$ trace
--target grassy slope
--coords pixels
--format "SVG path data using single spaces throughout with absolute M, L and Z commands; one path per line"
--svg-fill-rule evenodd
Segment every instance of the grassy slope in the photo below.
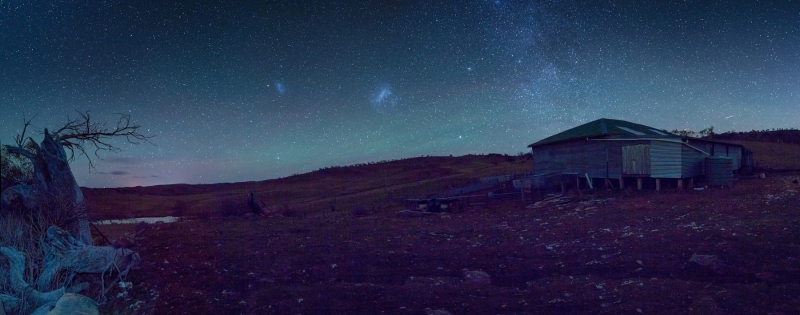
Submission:
M 271 212 L 289 207 L 304 212 L 315 213 L 331 207 L 347 210 L 356 206 L 368 207 L 384 204 L 388 194 L 395 196 L 422 196 L 440 191 L 449 187 L 457 187 L 477 182 L 479 177 L 531 171 L 531 160 L 513 159 L 497 155 L 471 155 L 459 157 L 422 157 L 369 165 L 322 170 L 290 177 L 259 182 L 253 182 L 201 185 L 185 185 L 187 184 L 109 189 L 84 189 L 92 219 L 105 219 L 171 215 L 173 206 L 177 200 L 184 200 L 189 208 L 184 215 L 194 216 L 212 214 L 218 202 L 229 197 L 241 203 L 246 197 L 249 190 L 253 190 L 258 198 Z M 800 170 L 800 145 L 745 141 L 731 141 L 745 146 L 755 152 L 755 160 L 762 168 Z
M 348 210 L 356 206 L 369 207 L 386 203 L 387 195 L 400 196 L 421 196 L 439 192 L 445 189 L 473 183 L 486 176 L 526 172 L 531 171 L 531 161 L 526 159 L 510 158 L 497 155 L 460 156 L 458 157 L 422 157 L 369 165 L 322 170 L 280 179 L 258 182 L 200 185 L 173 185 L 108 189 L 83 189 L 93 219 L 121 218 L 171 215 L 176 200 L 184 200 L 189 208 L 184 215 L 195 216 L 212 213 L 216 203 L 223 199 L 230 198 L 243 202 L 250 190 L 254 191 L 259 201 L 264 202 L 270 210 L 275 211 L 288 207 L 294 208 L 301 212 L 317 212 L 331 207 Z
M 302 212 L 313 213 L 332 208 L 348 210 L 357 206 L 369 207 L 385 204 L 387 195 L 400 196 L 421 196 L 441 191 L 449 187 L 457 187 L 477 182 L 480 177 L 513 173 L 531 172 L 531 160 L 511 159 L 497 155 L 472 155 L 459 157 L 422 157 L 369 165 L 322 170 L 280 179 L 252 182 L 200 185 L 172 185 L 107 189 L 84 189 L 92 219 L 105 219 L 172 215 L 172 208 L 177 200 L 185 201 L 189 209 L 182 215 L 197 216 L 213 214 L 218 201 L 228 198 L 243 202 L 251 189 L 271 212 L 289 208 Z M 745 141 L 730 141 L 744 145 L 755 152 L 755 161 L 760 167 L 778 170 L 788 169 L 800 171 L 800 145 Z

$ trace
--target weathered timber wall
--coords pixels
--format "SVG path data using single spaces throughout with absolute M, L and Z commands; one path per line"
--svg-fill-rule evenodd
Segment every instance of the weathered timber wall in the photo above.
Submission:
M 588 173 L 591 178 L 620 178 L 622 174 L 622 145 L 648 144 L 648 141 L 614 141 L 592 140 L 576 140 L 572 141 L 545 145 L 533 149 L 533 156 L 534 171 L 537 175 L 554 173 L 563 174 L 583 174 Z
M 630 145 L 622 146 L 622 172 L 623 176 L 630 175 L 649 175 L 650 173 L 651 160 L 650 155 L 650 144 L 639 144 L 637 145 Z

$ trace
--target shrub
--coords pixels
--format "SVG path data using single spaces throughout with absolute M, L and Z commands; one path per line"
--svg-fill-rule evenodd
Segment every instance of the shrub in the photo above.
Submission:
M 185 215 L 188 210 L 188 205 L 185 201 L 181 200 L 176 200 L 172 208 L 172 216 L 179 217 L 181 217 Z
M 31 209 L 27 209 L 19 203 L 11 205 L 7 212 L 0 214 L 0 246 L 12 248 L 25 254 L 25 269 L 23 273 L 24 280 L 28 283 L 35 283 L 41 274 L 44 263 L 45 248 L 42 241 L 45 237 L 47 228 L 51 226 L 56 226 L 66 229 L 77 226 L 77 219 L 85 216 L 86 206 L 77 203 L 67 194 L 56 194 L 45 192 L 39 192 L 33 197 L 38 207 Z M 0 294 L 8 294 L 21 299 L 25 293 L 11 291 L 10 283 L 5 280 L 9 278 L 8 262 L 5 256 L 0 255 Z M 65 272 L 57 276 L 47 287 L 35 289 L 44 292 L 50 291 L 68 284 L 76 274 L 70 272 Z M 28 309 L 29 305 L 24 303 L 17 309 L 17 313 L 26 314 L 33 310 Z
M 240 202 L 235 199 L 231 198 L 227 198 L 218 201 L 216 207 L 216 212 L 218 216 L 226 217 L 231 216 L 242 216 L 248 212 L 248 210 L 244 203 L 245 202 Z
M 246 204 L 250 211 L 255 214 L 259 215 L 263 215 L 264 211 L 262 207 L 258 203 L 255 199 L 254 191 L 250 191 Z
M 287 204 L 285 204 L 280 207 L 280 214 L 286 217 L 295 218 L 305 218 L 305 212 L 299 210 Z

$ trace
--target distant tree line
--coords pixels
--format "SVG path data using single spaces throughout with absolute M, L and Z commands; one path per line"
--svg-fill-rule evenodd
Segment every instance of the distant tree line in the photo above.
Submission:
M 714 140 L 724 140 L 753 141 L 779 143 L 800 144 L 800 130 L 796 129 L 776 128 L 769 130 L 762 130 L 738 131 L 740 132 L 732 131 L 712 135 L 710 138 Z
M 800 130 L 792 128 L 777 128 L 760 130 L 742 131 L 730 131 L 719 133 L 714 133 L 714 127 L 712 126 L 697 132 L 690 130 L 673 130 L 672 133 L 679 135 L 699 138 L 703 138 L 711 140 L 732 141 L 752 141 L 777 143 L 800 144 Z
M 322 167 L 316 170 L 321 172 L 326 173 L 333 170 L 341 170 L 346 169 L 366 166 L 379 165 L 394 162 L 407 160 L 415 158 L 403 158 L 399 159 L 395 159 L 381 160 L 376 162 L 372 162 L 358 163 L 347 165 L 341 166 L 337 165 L 325 167 Z M 508 162 L 512 162 L 518 159 L 522 160 L 527 159 L 531 159 L 533 155 L 529 152 L 519 152 L 514 156 L 507 154 L 502 154 L 492 153 L 485 155 L 488 157 L 505 158 Z M 422 155 L 417 158 L 428 158 L 433 157 L 430 155 Z M 301 174 L 295 173 L 288 177 L 297 176 Z M 449 157 L 453 157 L 452 153 Z
M 318 171 L 323 171 L 327 170 L 344 168 L 357 167 L 365 166 L 382 164 L 392 162 L 399 161 L 403 159 L 391 159 L 389 160 L 383 160 L 376 162 L 355 163 L 355 164 L 341 166 L 337 165 L 326 167 L 319 168 Z
M 680 130 L 676 129 L 672 130 L 671 133 L 682 136 L 686 136 L 690 137 L 701 138 L 715 135 L 713 126 L 709 127 L 698 132 L 697 132 L 690 130 L 684 129 Z
M 372 161 L 373 162 L 358 163 L 347 165 L 341 166 L 337 165 L 319 168 L 317 171 L 327 171 L 337 169 L 345 169 L 359 167 L 383 164 L 393 162 L 406 160 L 414 158 L 400 158 L 402 159 L 397 159 L 381 160 L 376 162 Z M 431 155 L 422 155 L 417 158 L 431 157 Z M 291 176 L 299 175 L 295 173 Z M 452 157 L 452 155 L 449 156 Z

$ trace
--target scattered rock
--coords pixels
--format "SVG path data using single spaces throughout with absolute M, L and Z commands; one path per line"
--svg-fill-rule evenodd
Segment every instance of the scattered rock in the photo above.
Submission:
M 69 293 L 65 293 L 57 302 L 54 308 L 47 313 L 47 315 L 63 315 L 74 314 L 97 315 L 99 314 L 98 305 L 95 301 L 85 296 Z
M 726 267 L 723 261 L 721 261 L 716 255 L 694 254 L 691 256 L 690 261 L 702 266 L 711 268 L 714 272 L 718 274 L 722 274 L 726 273 Z
M 760 272 L 755 274 L 755 277 L 760 280 L 766 282 L 770 283 L 775 282 L 779 279 L 778 278 L 774 273 L 768 272 Z
M 404 285 L 407 286 L 425 288 L 436 286 L 459 285 L 464 281 L 460 278 L 454 277 L 435 277 L 415 276 L 411 276 L 404 281 Z
M 528 205 L 527 208 L 538 208 L 550 205 L 560 205 L 569 203 L 573 200 L 572 199 L 571 197 L 562 197 L 560 196 L 561 195 L 552 197 L 536 202 L 532 205 Z
M 439 213 L 428 212 L 420 211 L 407 210 L 403 210 L 396 213 L 396 215 L 400 217 L 420 217 L 434 215 L 439 215 Z
M 724 309 L 720 308 L 711 296 L 706 295 L 694 301 L 691 306 L 691 310 L 690 314 L 696 314 L 721 315 L 725 314 Z
M 488 273 L 481 271 L 471 271 L 467 269 L 463 269 L 465 282 L 475 284 L 487 285 L 491 283 L 491 279 Z
M 690 257 L 690 261 L 699 264 L 697 265 L 705 266 L 709 267 L 712 266 L 719 261 L 719 260 L 716 255 L 711 255 L 693 254 L 691 258 Z
M 452 315 L 451 313 L 445 310 L 434 310 L 430 308 L 426 308 L 426 315 Z

